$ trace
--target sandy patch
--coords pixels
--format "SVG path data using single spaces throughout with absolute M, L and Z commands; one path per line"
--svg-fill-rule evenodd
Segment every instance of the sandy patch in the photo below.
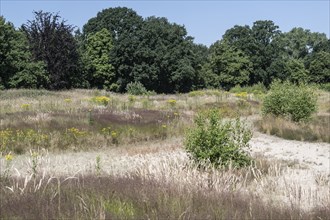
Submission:
M 260 153 L 269 158 L 273 158 L 290 161 L 297 164 L 302 168 L 309 169 L 330 174 L 330 144 L 324 143 L 315 143 L 305 142 L 290 140 L 285 140 L 277 137 L 255 132 L 254 136 L 251 141 L 251 149 L 252 153 Z

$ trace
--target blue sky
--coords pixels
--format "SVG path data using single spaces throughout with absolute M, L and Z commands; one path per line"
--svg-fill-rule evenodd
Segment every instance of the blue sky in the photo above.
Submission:
M 201 43 L 208 46 L 221 38 L 225 31 L 235 25 L 252 25 L 255 20 L 272 20 L 277 24 L 284 33 L 295 27 L 302 27 L 305 29 L 309 29 L 313 32 L 319 32 L 326 33 L 329 39 L 329 22 L 330 0 L 318 1 L 286 1 L 282 0 L 272 1 L 223 1 L 219 0 L 207 1 L 200 1 L 196 0 L 192 1 L 176 1 L 172 0 L 168 1 L 141 1 L 137 0 L 123 1 L 71 0 L 46 0 L 42 1 L 14 0 L 0 0 L 0 11 L 3 16 L 17 27 L 29 20 L 33 19 L 32 11 L 36 11 L 41 10 L 51 12 L 58 12 L 67 22 L 80 28 L 91 18 L 103 9 L 111 7 L 123 6 L 131 8 L 143 17 L 153 16 L 162 17 L 167 17 L 170 22 L 174 22 L 185 26 L 189 35 L 194 37 L 196 43 Z

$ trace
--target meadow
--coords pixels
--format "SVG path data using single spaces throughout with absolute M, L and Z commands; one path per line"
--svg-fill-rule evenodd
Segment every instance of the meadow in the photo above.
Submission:
M 223 117 L 229 120 L 239 117 L 247 123 L 256 135 L 265 133 L 265 150 L 269 144 L 266 139 L 272 135 L 289 140 L 308 142 L 312 147 L 317 145 L 325 152 L 329 149 L 330 137 L 330 97 L 328 92 L 318 90 L 318 111 L 309 122 L 297 123 L 291 122 L 283 118 L 262 115 L 261 108 L 265 91 L 237 89 L 235 91 L 207 90 L 195 91 L 185 94 L 166 95 L 156 94 L 136 96 L 127 94 L 118 94 L 100 90 L 78 90 L 62 91 L 32 90 L 12 90 L 0 91 L 0 150 L 1 154 L 0 205 L 0 218 L 5 219 L 180 219 L 328 219 L 330 215 L 330 174 L 328 169 L 316 170 L 299 161 L 270 157 L 254 151 L 252 142 L 250 154 L 254 159 L 250 166 L 240 169 L 230 166 L 221 170 L 208 165 L 202 169 L 191 161 L 184 148 L 184 141 L 187 129 L 191 128 L 196 114 L 211 108 L 219 109 Z M 280 147 L 290 149 L 290 144 Z

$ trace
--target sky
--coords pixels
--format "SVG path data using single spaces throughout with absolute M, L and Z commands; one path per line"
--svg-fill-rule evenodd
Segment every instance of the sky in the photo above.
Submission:
M 235 0 L 230 1 L 218 0 L 207 1 L 195 0 L 191 1 L 187 0 L 175 1 L 176 0 L 160 1 L 144 0 L 146 1 L 134 0 L 119 1 L 105 0 L 39 0 L 35 1 L 23 0 L 0 0 L 0 13 L 6 20 L 12 22 L 17 28 L 33 18 L 33 11 L 59 12 L 60 16 L 69 23 L 81 29 L 87 22 L 90 18 L 95 17 L 100 10 L 112 7 L 126 7 L 131 8 L 144 18 L 151 16 L 162 17 L 166 17 L 169 21 L 185 26 L 189 35 L 194 37 L 194 42 L 209 46 L 216 41 L 221 39 L 226 30 L 231 28 L 235 25 L 247 25 L 252 26 L 254 21 L 261 20 L 271 20 L 279 27 L 282 32 L 287 32 L 296 27 L 301 27 L 316 32 L 325 33 L 329 39 L 330 31 L 330 0 L 311 0 L 313 1 L 301 0 L 287 1 L 281 0 L 271 1 L 263 0 L 253 1 L 243 0 L 239 1 Z

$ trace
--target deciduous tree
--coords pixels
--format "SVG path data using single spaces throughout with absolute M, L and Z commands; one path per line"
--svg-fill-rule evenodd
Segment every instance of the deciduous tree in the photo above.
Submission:
M 39 11 L 34 13 L 35 19 L 24 24 L 22 28 L 27 37 L 32 55 L 34 60 L 38 61 L 42 61 L 46 64 L 46 68 L 49 75 L 50 84 L 46 86 L 49 89 L 64 89 L 79 85 L 82 79 L 79 74 L 79 54 L 78 54 L 76 42 L 72 34 L 74 27 L 67 24 L 64 20 L 60 20 L 61 17 L 57 14 L 53 14 L 48 12 Z

